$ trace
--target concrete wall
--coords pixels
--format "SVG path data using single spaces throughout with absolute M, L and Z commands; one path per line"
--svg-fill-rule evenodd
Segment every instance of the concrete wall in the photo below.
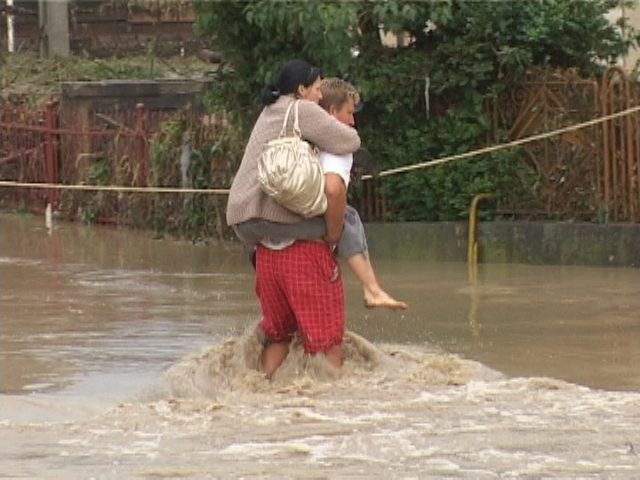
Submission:
M 157 56 L 167 56 L 180 54 L 184 51 L 188 56 L 197 52 L 203 47 L 203 41 L 193 34 L 194 13 L 190 0 L 138 0 L 129 2 L 109 0 L 14 0 L 15 47 L 23 51 L 40 51 L 44 55 L 80 54 L 108 58 L 114 55 L 147 54 L 152 46 Z M 6 50 L 8 41 L 1 26 L 0 46 Z M 1 0 L 0 5 L 4 5 L 5 1 Z
M 624 68 L 630 71 L 634 70 L 640 61 L 640 49 L 635 47 L 624 60 L 623 63 Z M 637 30 L 640 31 L 640 7 L 636 7 L 635 9 L 627 9 L 625 13 L 628 16 L 630 25 Z
M 640 224 L 615 224 L 605 225 L 574 223 L 486 222 L 480 224 L 478 236 L 480 263 L 504 263 L 606 266 L 640 266 Z M 373 257 L 438 261 L 467 261 L 468 227 L 467 223 L 444 222 L 440 223 L 388 223 L 366 224 L 366 232 Z
M 93 110 L 134 110 L 138 103 L 143 103 L 149 110 L 176 110 L 182 108 L 190 103 L 195 106 L 199 105 L 199 96 L 213 86 L 213 80 L 198 80 L 181 79 L 177 80 L 128 80 L 82 81 L 62 82 L 61 86 L 62 92 L 61 103 L 74 109 L 78 104 Z

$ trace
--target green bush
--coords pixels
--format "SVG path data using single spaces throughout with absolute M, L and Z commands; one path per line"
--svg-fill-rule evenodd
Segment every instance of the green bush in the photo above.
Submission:
M 621 0 L 504 0 L 499 2 L 462 0 L 437 1 L 277 2 L 263 0 L 232 2 L 193 2 L 197 13 L 197 30 L 223 52 L 227 63 L 209 99 L 213 108 L 225 111 L 240 133 L 236 140 L 244 142 L 260 110 L 258 91 L 286 59 L 303 58 L 324 68 L 325 76 L 352 75 L 366 103 L 357 121 L 364 142 L 385 169 L 418 163 L 473 150 L 505 137 L 504 132 L 495 131 L 486 106 L 533 67 L 576 68 L 584 77 L 595 76 L 635 43 L 635 33 L 622 24 L 620 30 L 603 16 L 611 9 L 632 3 Z M 389 217 L 404 220 L 455 220 L 466 216 L 472 196 L 483 191 L 497 194 L 496 211 L 514 198 L 525 205 L 532 194 L 535 174 L 516 149 L 387 177 L 380 181 L 389 206 Z M 396 49 L 381 42 L 381 31 L 401 35 L 404 40 Z M 424 98 L 428 80 L 428 101 Z

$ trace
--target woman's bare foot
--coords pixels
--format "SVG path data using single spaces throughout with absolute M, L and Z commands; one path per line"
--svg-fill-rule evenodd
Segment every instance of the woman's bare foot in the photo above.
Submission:
M 408 304 L 404 302 L 395 299 L 385 292 L 385 291 L 381 290 L 378 293 L 365 292 L 364 304 L 366 308 L 386 308 L 392 310 L 404 310 L 409 308 Z

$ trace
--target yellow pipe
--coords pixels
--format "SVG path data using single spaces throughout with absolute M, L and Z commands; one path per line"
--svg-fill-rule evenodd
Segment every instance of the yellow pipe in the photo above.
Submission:
M 468 260 L 469 266 L 473 266 L 477 265 L 478 259 L 477 224 L 478 226 L 478 205 L 481 200 L 492 198 L 496 195 L 487 193 L 483 193 L 475 196 L 472 201 L 470 209 L 469 224 L 468 251 Z

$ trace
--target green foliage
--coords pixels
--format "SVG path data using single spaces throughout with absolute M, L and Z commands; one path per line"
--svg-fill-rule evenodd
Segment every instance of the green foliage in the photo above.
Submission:
M 486 105 L 532 67 L 575 68 L 584 76 L 596 76 L 634 43 L 635 33 L 627 30 L 625 36 L 603 16 L 612 8 L 631 3 L 623 0 L 521 0 L 485 1 L 470 0 L 422 1 L 395 0 L 354 2 L 278 1 L 257 0 L 234 2 L 195 2 L 198 32 L 211 38 L 212 43 L 224 53 L 227 65 L 210 96 L 212 108 L 227 111 L 231 122 L 240 127 L 241 137 L 245 139 L 261 107 L 258 92 L 287 58 L 303 58 L 323 67 L 326 77 L 348 73 L 354 77 L 367 105 L 357 120 L 364 143 L 386 169 L 431 160 L 475 149 L 503 135 L 495 131 Z M 536 175 L 515 150 L 387 177 L 381 181 L 390 207 L 391 217 L 407 220 L 451 220 L 466 216 L 472 196 L 482 192 L 497 193 L 496 207 L 514 195 L 529 199 Z M 381 42 L 381 33 L 401 33 L 404 40 L 396 49 Z M 424 92 L 428 82 L 429 111 Z M 353 47 L 360 53 L 357 57 L 351 54 Z
M 230 153 L 228 142 L 230 132 L 226 123 L 222 118 L 210 117 L 210 124 L 205 124 L 187 108 L 165 123 L 152 142 L 152 182 L 154 186 L 202 189 L 215 189 L 228 188 L 230 181 L 228 174 L 227 157 Z M 211 194 L 201 194 L 173 195 L 164 194 L 155 196 L 152 223 L 159 237 L 168 233 L 193 240 L 226 236 L 226 224 L 224 220 L 224 203 L 218 196 Z M 185 155 L 189 159 L 183 164 Z
M 90 200 L 85 206 L 81 211 L 81 215 L 80 215 L 82 223 L 89 225 L 94 224 L 99 215 L 99 208 L 94 200 Z
M 88 178 L 93 184 L 100 185 L 107 185 L 110 180 L 111 176 L 111 165 L 107 159 L 100 159 L 92 165 L 89 169 L 87 174 Z
M 196 30 L 203 35 L 210 36 L 213 44 L 223 50 L 225 61 L 231 66 L 225 70 L 223 80 L 215 85 L 210 95 L 211 107 L 226 110 L 232 121 L 249 130 L 260 110 L 259 92 L 262 86 L 272 79 L 282 63 L 291 58 L 303 58 L 323 68 L 325 72 L 333 75 L 340 71 L 346 72 L 351 63 L 350 47 L 355 43 L 351 31 L 356 23 L 357 4 L 349 2 L 319 2 L 313 1 L 283 2 L 259 1 L 219 2 L 193 2 L 197 16 Z

